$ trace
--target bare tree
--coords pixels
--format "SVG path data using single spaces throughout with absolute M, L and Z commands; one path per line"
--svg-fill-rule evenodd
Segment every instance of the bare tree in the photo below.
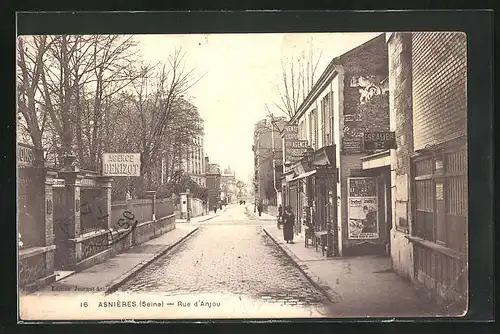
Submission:
M 88 168 L 96 170 L 103 143 L 103 131 L 106 127 L 106 116 L 103 108 L 112 96 L 127 86 L 132 80 L 130 69 L 134 53 L 133 48 L 135 44 L 131 37 L 93 35 L 91 36 L 55 36 L 51 38 L 52 45 L 47 54 L 47 58 L 44 63 L 41 94 L 43 99 L 43 106 L 48 112 L 52 129 L 60 138 L 61 146 L 58 151 L 59 155 L 74 153 L 75 149 L 81 164 Z
M 186 125 L 179 116 L 183 110 L 182 103 L 184 94 L 202 78 L 196 77 L 194 68 L 187 70 L 183 51 L 179 49 L 169 56 L 166 61 L 155 67 L 144 66 L 139 77 L 133 81 L 133 101 L 134 127 L 138 133 L 137 141 L 141 155 L 141 175 L 145 175 L 146 187 L 151 187 L 153 170 L 165 148 L 166 133 L 175 130 L 170 135 L 178 135 L 173 139 L 169 139 L 173 142 L 181 141 L 181 135 L 176 129 L 186 130 Z
M 47 119 L 47 115 L 44 108 L 39 108 L 38 98 L 41 78 L 43 77 L 43 68 L 44 56 L 51 45 L 46 36 L 35 36 L 31 38 L 19 37 L 17 47 L 17 62 L 18 112 L 20 113 L 19 126 L 24 132 L 29 134 L 32 143 L 36 148 L 43 149 L 43 134 Z M 36 158 L 43 159 L 43 156 Z M 36 150 L 37 153 L 42 150 Z
M 291 119 L 295 115 L 302 102 L 309 93 L 316 82 L 316 76 L 320 59 L 321 61 L 322 51 L 317 57 L 313 45 L 312 40 L 310 40 L 308 49 L 303 51 L 298 57 L 286 57 L 282 59 L 281 64 L 282 68 L 280 80 L 276 88 L 279 95 L 279 101 L 275 101 L 271 104 Z M 270 110 L 266 103 L 265 107 L 269 114 Z

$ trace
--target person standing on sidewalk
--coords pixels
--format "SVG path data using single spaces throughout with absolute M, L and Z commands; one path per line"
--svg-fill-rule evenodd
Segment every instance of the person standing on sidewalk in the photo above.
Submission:
M 262 205 L 260 202 L 258 205 L 258 210 L 259 218 L 261 216 L 262 210 Z
M 288 243 L 293 243 L 293 229 L 295 221 L 295 216 L 292 210 L 292 206 L 287 206 L 283 215 L 282 219 L 284 224 L 283 225 L 283 232 L 284 240 Z
M 283 221 L 281 221 L 283 213 L 283 209 L 281 203 L 278 208 L 278 210 L 277 225 L 278 229 L 280 229 L 281 223 Z

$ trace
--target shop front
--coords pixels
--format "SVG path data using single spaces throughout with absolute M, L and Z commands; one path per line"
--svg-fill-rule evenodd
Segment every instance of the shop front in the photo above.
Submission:
M 411 235 L 406 236 L 413 245 L 414 263 L 414 279 L 422 284 L 440 298 L 447 300 L 454 300 L 459 305 L 464 306 L 467 300 L 467 225 L 468 203 L 467 166 L 467 150 L 465 138 L 460 138 L 432 148 L 421 150 L 412 156 L 412 186 L 415 199 L 414 217 Z
M 337 225 L 337 204 L 336 206 L 338 173 L 336 166 L 336 158 L 335 160 L 336 150 L 335 145 L 330 145 L 322 148 L 314 152 L 311 163 L 314 170 L 311 177 L 312 211 L 312 237 L 321 243 L 322 251 L 328 256 L 333 256 L 339 254 L 336 236 L 338 232 Z
M 355 176 L 348 179 L 349 184 L 348 191 L 348 239 L 354 241 L 358 240 L 359 244 L 353 249 L 362 252 L 381 254 L 390 256 L 390 236 L 392 225 L 392 205 L 391 162 L 391 150 L 381 151 L 361 158 L 362 166 L 362 170 L 354 174 Z
M 289 194 L 290 204 L 296 217 L 294 229 L 295 234 L 301 234 L 304 232 L 303 225 L 306 224 L 307 213 L 311 205 L 310 184 L 310 176 L 315 173 L 310 164 L 310 159 L 307 155 L 291 167 L 294 173 L 294 177 L 289 179 L 288 183 L 289 187 Z

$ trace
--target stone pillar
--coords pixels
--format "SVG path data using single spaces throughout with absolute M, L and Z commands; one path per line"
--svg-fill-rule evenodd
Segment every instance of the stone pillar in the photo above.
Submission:
M 412 65 L 412 33 L 391 33 L 388 37 L 389 80 L 390 100 L 390 130 L 396 133 L 397 148 L 391 152 L 392 217 L 393 226 L 391 232 L 390 246 L 393 269 L 402 276 L 413 279 L 413 263 L 412 246 L 405 237 L 411 233 L 412 222 L 411 163 L 411 155 L 413 151 Z
M 152 202 L 151 209 L 152 207 L 151 218 L 152 216 L 151 220 L 156 220 L 156 191 L 146 191 L 146 195 L 151 198 Z
M 73 239 L 79 237 L 81 233 L 80 206 L 81 206 L 80 196 L 81 180 L 83 177 L 78 170 L 74 163 L 75 157 L 70 155 L 64 157 L 64 166 L 63 170 L 59 172 L 59 177 L 65 180 L 65 187 L 64 194 L 66 199 L 65 212 L 66 210 L 64 217 L 66 218 L 64 227 L 69 239 Z M 75 266 L 81 252 L 81 244 L 75 243 L 68 247 L 68 263 L 70 267 Z
M 57 176 L 56 171 L 46 170 L 45 175 L 44 199 L 45 233 L 45 245 L 46 247 L 54 245 L 54 231 L 53 227 L 54 223 L 53 214 L 54 213 L 53 206 L 53 186 L 54 180 Z M 45 256 L 45 260 L 46 276 L 53 274 L 54 270 L 54 250 L 46 252 Z
M 45 241 L 44 245 L 49 246 L 54 244 L 54 238 L 53 223 L 54 225 L 53 216 L 53 188 L 54 180 L 57 176 L 57 172 L 48 170 L 45 173 L 45 181 L 44 194 L 45 206 L 44 204 L 45 210 Z
M 115 222 L 112 221 L 111 212 L 111 206 L 112 202 L 111 198 L 112 188 L 112 181 L 113 181 L 112 177 L 106 176 L 97 176 L 96 180 L 98 184 L 101 189 L 101 201 L 100 205 L 103 210 L 102 214 L 102 218 L 101 220 L 106 222 L 105 225 L 107 229 L 112 229 Z
M 187 219 L 188 205 L 188 193 L 180 193 L 180 218 L 183 219 Z

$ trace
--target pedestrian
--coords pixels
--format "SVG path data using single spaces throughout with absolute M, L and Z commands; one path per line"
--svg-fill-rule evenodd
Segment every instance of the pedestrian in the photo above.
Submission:
M 260 202 L 258 205 L 258 209 L 257 207 L 259 216 L 260 218 L 262 211 L 262 205 Z
M 215 205 L 214 208 L 214 214 L 216 214 L 217 210 L 217 205 Z
M 291 206 L 287 206 L 283 215 L 283 232 L 284 240 L 288 243 L 293 243 L 293 229 L 295 221 L 295 216 L 293 212 L 292 213 L 292 208 Z
M 278 208 L 278 213 L 277 226 L 279 230 L 280 228 L 280 226 L 282 222 L 283 209 L 281 203 Z

